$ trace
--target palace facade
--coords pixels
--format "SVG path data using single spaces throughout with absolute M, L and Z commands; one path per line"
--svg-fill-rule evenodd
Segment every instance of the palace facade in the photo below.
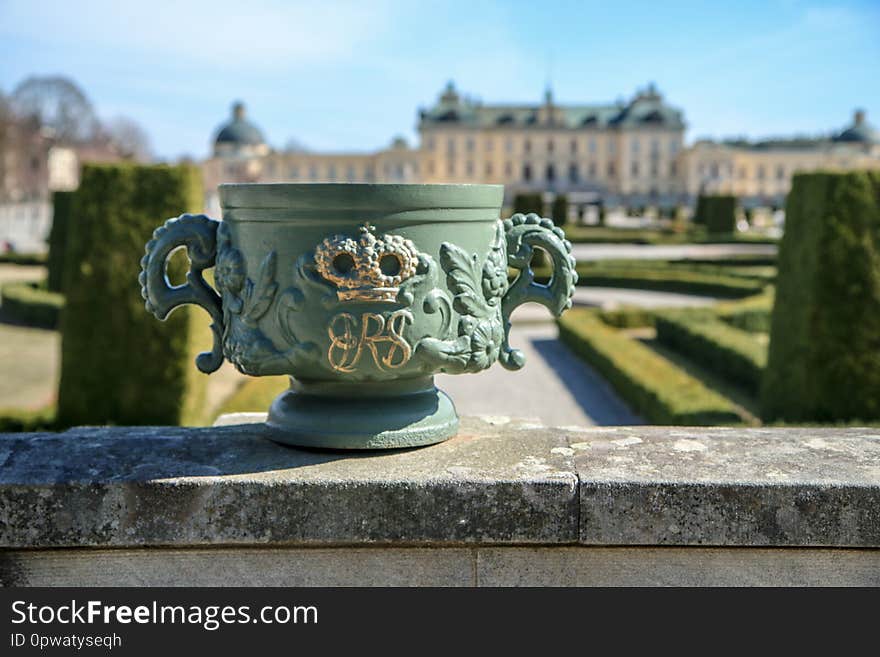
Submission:
M 851 126 L 827 139 L 798 139 L 757 142 L 698 142 L 688 148 L 684 142 L 686 124 L 682 110 L 668 104 L 652 84 L 637 92 L 629 101 L 594 105 L 558 104 L 548 90 L 541 103 L 516 105 L 484 104 L 460 94 L 450 82 L 432 106 L 418 110 L 419 145 L 413 149 L 399 136 L 386 149 L 365 153 L 319 153 L 300 150 L 270 150 L 260 130 L 247 119 L 243 105 L 236 103 L 231 119 L 217 131 L 212 156 L 203 163 L 210 210 L 217 211 L 216 186 L 222 182 L 358 182 L 503 183 L 508 203 L 517 192 L 563 193 L 580 203 L 601 203 L 611 206 L 672 206 L 691 203 L 699 193 L 733 193 L 747 205 L 781 205 L 794 172 L 819 169 L 880 168 L 880 136 L 867 122 L 864 112 L 856 112 Z

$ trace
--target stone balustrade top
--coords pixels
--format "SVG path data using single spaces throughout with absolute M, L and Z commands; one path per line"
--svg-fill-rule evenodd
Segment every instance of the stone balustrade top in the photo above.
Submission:
M 0 435 L 0 548 L 268 545 L 331 546 L 387 544 L 421 546 L 487 545 L 778 546 L 880 547 L 880 428 L 806 428 L 544 427 L 520 419 L 464 418 L 459 436 L 436 446 L 406 450 L 353 453 L 300 450 L 268 442 L 259 423 L 202 428 L 156 427 L 81 427 L 66 432 Z

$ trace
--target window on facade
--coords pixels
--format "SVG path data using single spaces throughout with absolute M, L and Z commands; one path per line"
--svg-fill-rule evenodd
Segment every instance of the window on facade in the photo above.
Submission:
M 758 180 L 764 180 L 765 178 L 765 170 L 763 165 L 762 165 L 757 168 L 757 176 Z
M 531 143 L 529 139 L 525 139 L 523 146 L 523 149 L 525 153 L 530 153 L 531 151 Z
M 659 174 L 659 168 L 657 163 L 652 161 L 650 169 L 650 175 L 653 177 L 657 177 Z
M 447 140 L 447 153 L 451 155 L 455 154 L 455 141 L 452 137 Z
M 554 151 L 554 143 L 552 139 L 549 139 L 547 143 L 547 152 L 549 153 L 553 153 Z
M 397 164 L 395 168 L 395 170 L 396 176 L 398 180 L 403 180 L 405 177 L 403 164 Z
M 523 166 L 523 175 L 522 173 L 523 180 L 529 182 L 532 178 L 532 173 L 530 165 L 527 164 Z
M 491 162 L 486 162 L 485 169 L 485 173 L 487 177 L 491 177 L 493 174 L 493 167 Z
M 429 137 L 426 141 L 426 146 L 428 151 L 434 151 L 435 149 L 435 141 L 434 137 Z
M 572 154 L 576 154 L 577 152 L 577 141 L 576 139 L 572 139 L 570 143 L 570 150 Z
M 466 175 L 469 176 L 473 176 L 474 170 L 474 165 L 472 161 L 467 161 L 466 164 Z
M 370 164 L 365 168 L 364 175 L 366 181 L 373 181 L 375 176 L 374 168 Z
M 608 141 L 607 146 L 607 150 L 609 154 L 614 154 L 616 150 L 616 146 L 614 140 L 612 139 Z
M 513 174 L 513 168 L 512 163 L 508 161 L 505 165 L 505 175 L 507 178 L 511 178 Z
M 317 180 L 318 176 L 318 170 L 316 166 L 312 165 L 309 169 L 309 176 L 312 181 Z
M 427 171 L 429 175 L 433 176 L 435 172 L 435 165 L 433 160 L 429 160 L 427 163 Z
M 546 175 L 545 175 L 547 182 L 553 182 L 555 179 L 555 168 L 553 164 L 548 164 L 546 168 Z
M 356 171 L 354 166 L 350 165 L 347 167 L 346 174 L 347 180 L 351 182 L 352 180 L 353 182 L 356 178 Z
M 597 144 L 595 138 L 590 138 L 590 139 L 588 143 L 588 148 L 590 153 L 595 153 L 597 149 Z
M 669 150 L 670 154 L 674 154 L 677 153 L 678 149 L 678 143 L 676 139 L 672 139 L 669 144 Z
M 336 169 L 335 165 L 330 165 L 328 168 L 328 178 L 331 182 L 336 180 Z
M 631 152 L 634 153 L 638 153 L 640 149 L 640 145 L 639 140 L 637 137 L 633 137 L 632 139 L 631 137 Z
M 613 162 L 609 162 L 607 166 L 607 176 L 612 179 L 615 175 L 615 166 Z
M 295 180 L 299 178 L 299 167 L 295 165 L 294 165 L 290 167 L 288 174 L 289 178 Z
M 673 177 L 677 175 L 677 165 L 674 161 L 670 163 L 669 168 L 669 174 L 672 178 Z
M 494 147 L 494 141 L 490 138 L 486 139 L 485 146 L 487 152 L 489 152 L 493 151 Z
M 588 166 L 588 174 L 589 178 L 593 179 L 596 177 L 597 167 L 595 162 L 590 162 Z
M 785 178 L 785 170 L 784 166 L 780 165 L 779 165 L 776 172 L 776 176 L 778 180 L 784 180 Z
M 451 161 L 447 162 L 447 172 L 449 176 L 454 176 L 455 174 L 455 163 L 454 161 Z
M 505 140 L 505 150 L 508 154 L 513 152 L 513 141 L 510 137 Z
M 578 168 L 576 164 L 572 163 L 569 167 L 569 178 L 570 182 L 574 183 L 578 182 L 579 176 Z
M 475 147 L 475 143 L 473 138 L 469 137 L 466 141 L 466 146 L 467 152 L 473 152 Z
M 631 175 L 634 177 L 638 177 L 639 173 L 639 167 L 638 162 L 632 162 L 631 165 Z
M 710 166 L 710 177 L 713 179 L 719 179 L 719 167 L 717 163 L 713 162 Z
M 739 179 L 746 179 L 747 177 L 747 168 L 743 166 L 741 167 L 740 167 L 738 171 L 738 175 Z
M 659 155 L 660 149 L 660 144 L 659 139 L 655 138 L 651 142 L 651 151 L 652 155 Z

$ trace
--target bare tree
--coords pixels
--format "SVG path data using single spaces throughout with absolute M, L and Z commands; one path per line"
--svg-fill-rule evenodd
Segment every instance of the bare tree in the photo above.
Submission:
M 111 143 L 123 157 L 140 162 L 146 162 L 152 160 L 152 150 L 149 136 L 143 128 L 135 121 L 127 117 L 120 116 L 113 119 L 102 126 L 103 131 Z
M 37 120 L 41 127 L 52 129 L 54 137 L 62 141 L 76 142 L 89 141 L 95 138 L 98 128 L 98 121 L 91 102 L 75 83 L 66 77 L 58 76 L 33 76 L 26 79 L 17 86 L 10 99 L 13 112 L 20 118 Z

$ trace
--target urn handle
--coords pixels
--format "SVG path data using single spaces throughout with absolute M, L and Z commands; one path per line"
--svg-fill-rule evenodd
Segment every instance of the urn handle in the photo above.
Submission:
M 576 262 L 571 253 L 571 243 L 566 240 L 563 230 L 553 224 L 552 220 L 531 213 L 526 215 L 516 214 L 503 222 L 505 232 L 509 267 L 519 270 L 519 274 L 510 286 L 503 298 L 501 308 L 504 325 L 504 340 L 499 358 L 502 365 L 509 370 L 517 370 L 524 366 L 525 356 L 521 350 L 510 348 L 509 335 L 511 326 L 510 315 L 520 305 L 527 302 L 536 302 L 546 306 L 556 318 L 572 305 L 571 299 L 577 279 L 575 268 Z M 535 276 L 530 264 L 536 248 L 543 249 L 550 257 L 552 268 L 551 278 L 547 284 L 535 283 Z
M 219 368 L 223 360 L 222 344 L 223 318 L 221 299 L 217 292 L 208 285 L 202 274 L 203 270 L 215 266 L 217 243 L 217 228 L 221 223 L 204 215 L 185 214 L 168 220 L 164 225 L 156 229 L 151 240 L 145 245 L 146 255 L 142 258 L 139 279 L 146 309 L 160 320 L 165 320 L 174 309 L 183 304 L 192 303 L 203 307 L 212 317 L 213 346 L 211 351 L 200 353 L 196 359 L 197 368 L 205 373 L 211 373 Z M 190 261 L 190 268 L 186 275 L 186 283 L 178 286 L 171 285 L 166 274 L 166 263 L 170 254 L 179 247 L 185 247 Z

